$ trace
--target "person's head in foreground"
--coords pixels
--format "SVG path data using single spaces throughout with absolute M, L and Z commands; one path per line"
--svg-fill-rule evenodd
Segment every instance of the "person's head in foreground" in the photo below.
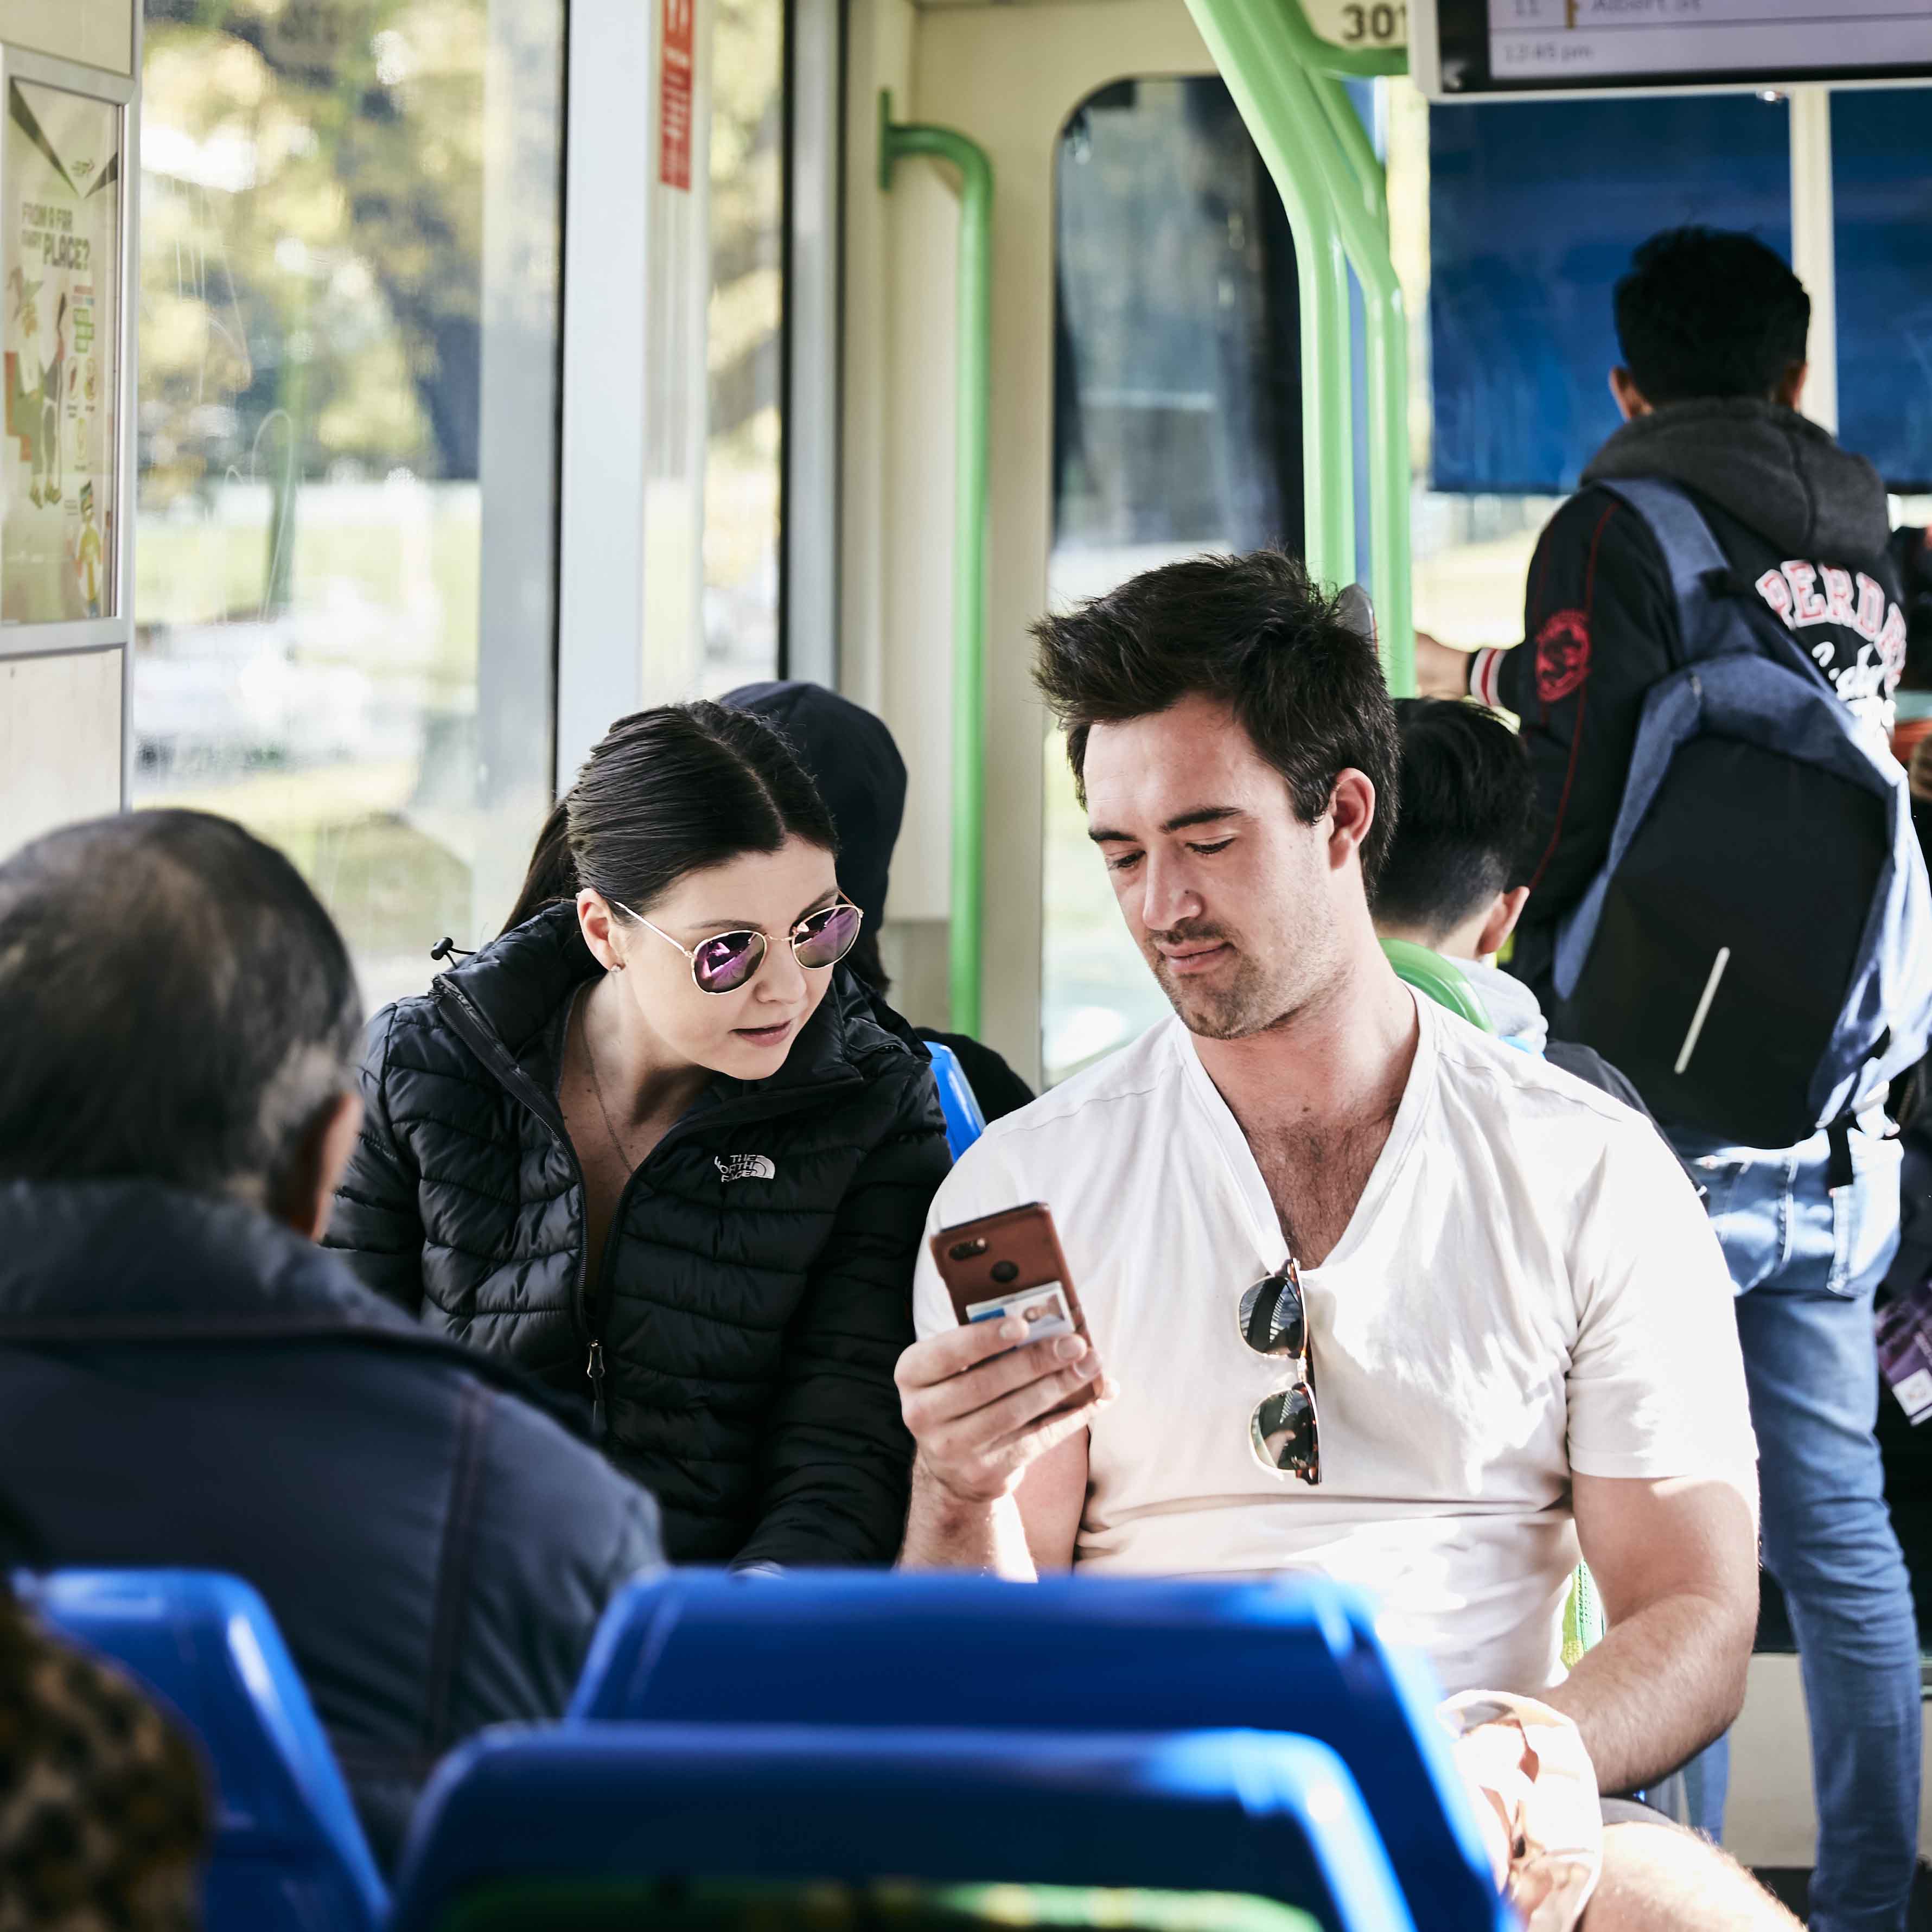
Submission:
M 281 854 L 229 820 L 197 812 L 159 810 L 78 824 L 43 836 L 0 865 L 0 1178 L 34 1181 L 138 1179 L 250 1202 L 308 1236 L 319 1235 L 361 1117 L 356 1078 L 363 1013 L 354 974 L 341 938 L 304 880 Z
M 544 827 L 507 932 L 561 899 L 574 899 L 584 942 L 601 968 L 620 1022 L 658 1062 L 755 1081 L 777 1072 L 831 986 L 831 970 L 858 940 L 862 914 L 838 889 L 833 825 L 820 796 L 782 736 L 760 718 L 708 703 L 658 707 L 619 721 L 600 742 Z
M 1627 419 L 1682 402 L 1740 399 L 1798 408 L 1806 381 L 1810 298 L 1786 262 L 1752 235 L 1691 226 L 1660 232 L 1640 244 L 1613 292 L 1614 314 L 1622 362 L 1611 373 L 1612 391 Z
M 1521 740 L 1498 717 L 1480 706 L 1458 701 L 1418 698 L 1397 701 L 1402 818 L 1372 898 L 1377 929 L 1385 937 L 1406 940 L 1458 960 L 1492 959 L 1513 932 L 1530 892 L 1521 878 L 1534 826 L 1534 781 Z
M 1292 560 L 1269 553 L 1168 565 L 1038 627 L 1040 684 L 1064 726 L 1094 840 L 1132 934 L 1178 1016 L 986 1132 L 940 1190 L 929 1233 L 1036 1202 L 1050 1208 L 1089 1332 L 1028 1344 L 1018 1321 L 961 1325 L 935 1262 L 922 1258 L 914 1294 L 920 1340 L 899 1364 L 903 1412 L 920 1450 L 902 1562 L 1028 1576 L 1071 1564 L 1100 1574 L 1273 1575 L 1315 1568 L 1370 1591 L 1391 1631 L 1427 1650 L 1447 1687 L 1573 1724 L 1605 1794 L 1637 1787 L 1691 1756 L 1736 1714 L 1755 1618 L 1753 1447 L 1728 1276 L 1696 1198 L 1651 1126 L 1630 1111 L 1412 994 L 1383 956 L 1368 903 L 1401 830 L 1397 723 L 1372 645 Z M 1591 1928 L 1788 1924 L 1716 1856 L 1649 1824 L 1606 1833 Z M 1611 1634 L 1571 1673 L 1560 1662 L 1562 1612 L 1580 1548 L 1611 1610 Z M 1513 1722 L 1470 1732 L 1462 1760 L 1476 1784 L 1496 1790 L 1490 1744 L 1522 1739 Z
M 1150 572 L 1070 614 L 1037 624 L 1039 686 L 1063 726 L 1077 788 L 1129 931 L 1184 1024 L 1205 1038 L 1236 1041 L 1267 1032 L 1332 995 L 1373 947 L 1364 894 L 1384 860 L 1397 817 L 1396 723 L 1374 647 L 1288 555 L 1268 550 L 1237 557 L 1204 557 Z

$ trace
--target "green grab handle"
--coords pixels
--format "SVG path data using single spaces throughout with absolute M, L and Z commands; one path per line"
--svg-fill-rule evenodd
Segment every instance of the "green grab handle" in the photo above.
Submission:
M 951 164 L 960 173 L 962 188 L 957 280 L 958 358 L 952 614 L 952 752 L 948 1002 L 952 1030 L 976 1037 L 982 1016 L 987 551 L 989 482 L 992 167 L 988 155 L 976 142 L 954 129 L 892 122 L 890 91 L 880 90 L 879 185 L 889 191 L 896 160 L 922 155 Z
M 1453 962 L 1432 950 L 1409 941 L 1384 938 L 1379 944 L 1398 977 L 1485 1033 L 1493 1034 L 1495 1029 L 1487 1012 L 1461 971 Z

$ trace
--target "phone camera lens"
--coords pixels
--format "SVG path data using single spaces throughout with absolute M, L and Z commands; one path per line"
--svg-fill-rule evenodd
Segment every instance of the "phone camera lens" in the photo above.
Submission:
M 953 1244 L 949 1250 L 950 1258 L 956 1261 L 962 1261 L 985 1252 L 988 1246 L 987 1240 L 981 1238 Z
M 1010 1261 L 1001 1261 L 994 1264 L 990 1271 L 992 1278 L 994 1282 L 1003 1285 L 1010 1283 L 1016 1279 L 1019 1270 L 1016 1264 Z

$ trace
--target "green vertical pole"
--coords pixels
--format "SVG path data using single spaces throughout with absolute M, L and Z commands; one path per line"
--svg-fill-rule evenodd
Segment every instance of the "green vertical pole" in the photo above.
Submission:
M 880 186 L 890 190 L 895 162 L 922 154 L 949 163 L 959 171 L 962 188 L 958 272 L 955 537 L 953 550 L 951 824 L 949 939 L 949 993 L 952 1029 L 976 1036 L 981 1025 L 984 825 L 985 677 L 991 354 L 991 216 L 994 178 L 990 160 L 982 148 L 956 130 L 892 122 L 890 92 L 880 92 Z
M 1300 256 L 1313 248 L 1329 254 L 1338 239 L 1363 286 L 1366 338 L 1372 589 L 1385 668 L 1391 688 L 1401 695 L 1414 691 L 1407 432 L 1407 346 L 1402 302 L 1385 234 L 1372 218 L 1363 178 L 1352 172 L 1330 108 L 1325 107 L 1305 57 L 1315 41 L 1297 0 L 1187 0 L 1192 14 L 1282 195 Z M 1304 422 L 1332 412 L 1339 397 L 1346 424 L 1352 422 L 1345 278 L 1339 339 L 1330 314 L 1318 313 L 1304 294 Z M 1310 569 L 1329 581 L 1352 581 L 1355 572 L 1352 540 L 1346 557 L 1319 565 L 1310 543 Z M 1312 502 L 1330 428 L 1305 433 Z M 1318 363 L 1310 383 L 1310 320 L 1315 321 Z M 1328 50 L 1322 69 L 1335 72 L 1344 50 Z

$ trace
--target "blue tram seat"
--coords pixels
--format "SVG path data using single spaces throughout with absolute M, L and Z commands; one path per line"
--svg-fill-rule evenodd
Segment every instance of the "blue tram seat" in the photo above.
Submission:
M 650 1724 L 496 1730 L 460 1749 L 440 1770 L 420 1805 L 404 1855 L 392 1932 L 575 1932 L 616 1924 L 676 1927 L 706 1886 L 752 1880 L 772 1888 L 740 1924 L 783 1925 L 773 1894 L 804 1906 L 792 1925 L 826 1922 L 822 1887 L 890 1880 L 901 1898 L 916 1886 L 1070 1886 L 1234 1894 L 1284 1904 L 1329 1932 L 1413 1932 L 1414 1924 L 1352 1778 L 1332 1750 L 1304 1738 L 1244 1731 L 1148 1736 Z
M 570 1714 L 574 1719 L 1154 1732 L 1237 1726 L 1304 1734 L 1337 1752 L 1360 1790 L 1417 1919 L 1436 1932 L 1490 1932 L 1513 1922 L 1496 1894 L 1477 1825 L 1434 1709 L 1439 1694 L 1425 1661 L 1382 1642 L 1364 1600 L 1317 1576 L 1261 1583 L 1053 1577 L 1028 1586 L 960 1574 L 798 1573 L 759 1580 L 686 1569 L 632 1582 L 612 1604 L 594 1640 Z
M 944 1114 L 950 1149 L 956 1162 L 984 1131 L 986 1120 L 955 1052 L 951 1048 L 936 1041 L 926 1041 Z
M 188 1570 L 67 1570 L 25 1580 L 22 1594 L 52 1629 L 120 1665 L 173 1711 L 200 1742 L 213 1774 L 215 1834 L 205 1900 L 206 1932 L 375 1932 L 387 1914 L 388 1898 L 328 1744 L 270 1612 L 253 1586 L 230 1576 Z

